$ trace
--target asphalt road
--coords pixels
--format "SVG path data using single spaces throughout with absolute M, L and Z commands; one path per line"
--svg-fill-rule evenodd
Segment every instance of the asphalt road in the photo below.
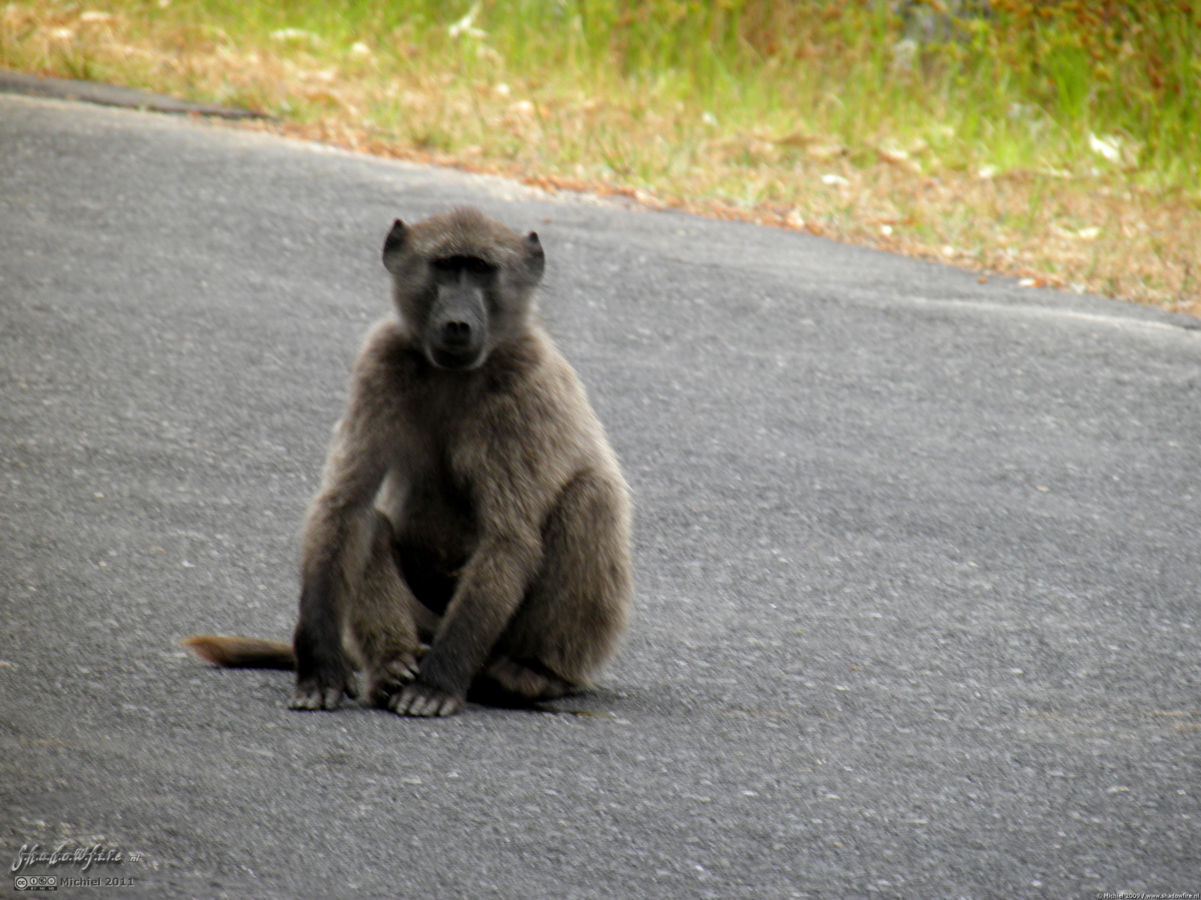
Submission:
M 372 159 L 176 117 L 0 96 L 0 847 L 15 864 L 24 845 L 97 847 L 122 862 L 30 866 L 19 873 L 134 880 L 134 885 L 60 889 L 56 897 L 1080 898 L 1116 891 L 1201 892 L 1201 339 L 1196 322 L 1105 300 L 1044 291 L 798 234 L 539 193 L 504 181 Z M 449 721 L 412 721 L 358 707 L 331 714 L 290 712 L 286 673 L 211 670 L 176 644 L 196 630 L 288 637 L 295 617 L 299 523 L 342 401 L 346 370 L 365 327 L 389 308 L 379 249 L 394 216 L 414 219 L 467 202 L 542 238 L 549 260 L 542 308 L 610 431 L 636 495 L 637 616 L 623 649 L 590 693 L 533 713 L 472 707 Z

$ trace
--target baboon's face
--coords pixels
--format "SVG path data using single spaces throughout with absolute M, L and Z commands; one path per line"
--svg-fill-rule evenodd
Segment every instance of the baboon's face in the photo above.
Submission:
M 385 242 L 383 260 L 394 279 L 394 299 L 401 318 L 430 362 L 436 367 L 451 370 L 468 370 L 480 367 L 494 348 L 521 335 L 529 314 L 532 293 L 543 273 L 544 255 L 537 235 L 532 232 L 523 238 L 475 211 L 458 211 L 408 227 L 397 220 Z
M 424 324 L 421 330 L 426 357 L 436 366 L 447 369 L 471 369 L 481 365 L 487 353 L 491 308 L 500 311 L 496 295 L 498 268 L 477 257 L 465 256 L 436 258 L 429 265 L 431 281 Z

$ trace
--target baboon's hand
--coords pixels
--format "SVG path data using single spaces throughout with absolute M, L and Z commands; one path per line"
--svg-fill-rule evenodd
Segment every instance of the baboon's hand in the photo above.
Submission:
M 299 681 L 289 705 L 292 710 L 334 710 L 338 707 L 343 696 L 355 697 L 357 692 L 349 673 L 325 673 L 315 674 Z
M 400 715 L 428 717 L 453 715 L 462 709 L 464 700 L 462 696 L 454 695 L 433 686 L 415 680 L 403 688 L 401 692 L 392 696 L 388 702 L 388 708 Z

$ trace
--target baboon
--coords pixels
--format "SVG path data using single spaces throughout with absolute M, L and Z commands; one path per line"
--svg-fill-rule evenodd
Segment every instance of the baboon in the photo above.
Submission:
M 352 368 L 348 399 L 303 529 L 299 618 L 291 644 L 236 637 L 194 636 L 183 643 L 215 665 L 296 669 L 292 709 L 331 710 L 359 691 L 355 671 L 362 671 L 365 701 L 408 716 L 450 715 L 460 710 L 469 692 L 487 702 L 528 703 L 561 696 L 587 685 L 587 676 L 610 655 L 627 620 L 632 589 L 628 487 L 580 381 L 538 322 L 532 295 L 544 271 L 544 253 L 536 232 L 523 236 L 467 207 L 408 226 L 396 219 L 383 246 L 383 263 L 392 276 L 395 312 L 371 328 Z

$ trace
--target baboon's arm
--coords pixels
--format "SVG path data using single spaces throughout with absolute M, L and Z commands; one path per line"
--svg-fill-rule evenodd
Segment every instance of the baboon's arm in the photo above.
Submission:
M 460 579 L 426 656 L 421 661 L 417 680 L 403 691 L 396 711 L 419 715 L 448 714 L 458 709 L 474 677 L 481 671 L 497 641 L 519 607 L 542 562 L 543 549 L 541 527 L 569 468 L 564 462 L 562 447 L 567 443 L 535 390 L 531 390 L 514 405 L 512 395 L 504 407 L 479 409 L 476 420 L 481 436 L 467 443 L 474 451 L 464 459 L 470 470 L 469 480 L 475 487 L 479 541 L 461 572 Z M 521 435 L 510 443 L 495 440 L 496 435 Z
M 353 693 L 352 668 L 341 645 L 345 614 L 343 606 L 363 574 L 369 551 L 372 502 L 386 472 L 385 456 L 380 440 L 384 432 L 355 398 L 361 392 L 352 390 L 350 406 L 339 425 L 324 471 L 322 487 L 311 506 L 305 524 L 302 553 L 299 617 L 293 640 L 298 683 L 290 706 L 297 709 L 335 709 L 343 694 Z
M 418 680 L 420 684 L 438 689 L 453 697 L 463 697 L 476 673 L 481 669 L 494 645 L 516 610 L 541 561 L 541 542 L 537 532 L 532 530 L 525 533 L 510 533 L 483 539 L 464 570 L 457 590 L 449 605 L 429 651 L 421 663 Z

